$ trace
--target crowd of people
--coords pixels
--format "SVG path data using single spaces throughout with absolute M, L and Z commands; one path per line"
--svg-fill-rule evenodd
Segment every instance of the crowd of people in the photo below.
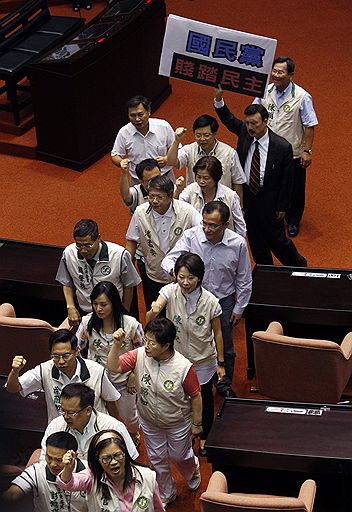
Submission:
M 304 207 L 305 171 L 311 162 L 314 130 L 317 120 L 310 95 L 293 82 L 294 64 L 289 57 L 279 57 L 273 62 L 272 81 L 264 98 L 256 100 L 245 109 L 243 121 L 231 113 L 224 101 L 221 85 L 215 91 L 214 108 L 221 122 L 238 137 L 237 150 L 217 139 L 218 121 L 210 114 L 202 114 L 193 123 L 194 143 L 181 146 L 188 129 L 179 126 L 174 132 L 168 121 L 152 118 L 150 102 L 144 96 L 134 96 L 127 104 L 129 122 L 119 130 L 112 152 L 112 161 L 119 169 L 121 198 L 132 214 L 126 235 L 126 247 L 102 239 L 96 221 L 83 218 L 74 225 L 74 242 L 64 249 L 56 277 L 62 283 L 70 329 L 59 329 L 49 337 L 49 359 L 19 375 L 26 364 L 26 354 L 15 354 L 7 382 L 7 391 L 25 396 L 40 389 L 45 393 L 49 423 L 43 437 L 40 461 L 29 467 L 13 481 L 2 497 L 8 504 L 33 491 L 35 510 L 162 511 L 177 498 L 177 490 L 170 463 L 174 464 L 186 481 L 190 491 L 197 491 L 201 482 L 199 458 L 206 455 L 206 442 L 214 417 L 214 388 L 222 397 L 234 397 L 235 364 L 234 331 L 249 301 L 252 289 L 251 266 L 246 235 L 254 263 L 273 264 L 273 254 L 283 265 L 308 266 L 291 239 L 298 234 Z M 137 463 L 142 431 L 150 467 Z M 145 327 L 136 291 L 142 282 L 146 314 Z M 187 171 L 176 179 L 174 169 Z

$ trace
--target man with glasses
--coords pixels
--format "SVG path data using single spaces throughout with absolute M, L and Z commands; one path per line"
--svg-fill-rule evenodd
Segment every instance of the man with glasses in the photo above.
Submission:
M 288 226 L 288 233 L 291 238 L 298 235 L 300 222 L 304 212 L 305 200 L 306 169 L 312 164 L 312 151 L 314 136 L 314 127 L 319 123 L 315 112 L 311 95 L 301 87 L 293 82 L 295 63 L 290 57 L 281 56 L 274 59 L 272 71 L 272 83 L 268 87 L 264 98 L 256 98 L 253 103 L 262 105 L 269 111 L 268 126 L 275 133 L 285 138 L 292 145 L 294 162 L 293 189 L 290 206 L 284 217 Z
M 11 482 L 11 486 L 3 493 L 1 502 L 7 505 L 7 509 L 13 504 L 19 502 L 27 495 L 32 494 L 33 498 L 34 512 L 54 511 L 67 512 L 88 512 L 88 507 L 85 492 L 66 492 L 56 484 L 56 478 L 64 468 L 63 458 L 66 452 L 70 450 L 77 453 L 78 445 L 76 439 L 69 432 L 57 432 L 50 435 L 46 440 L 46 448 L 45 461 L 38 462 L 29 466 Z M 80 459 L 76 459 L 75 463 L 74 472 L 78 473 L 85 469 L 85 466 Z M 25 510 L 20 508 L 13 509 L 11 506 L 10 510 Z
M 235 356 L 233 340 L 233 328 L 240 322 L 242 314 L 250 299 L 252 288 L 252 282 L 251 269 L 247 245 L 244 238 L 228 228 L 230 211 L 227 205 L 220 201 L 212 201 L 205 205 L 203 211 L 203 220 L 202 225 L 186 230 L 181 238 L 162 261 L 161 266 L 168 275 L 173 275 L 175 262 L 180 255 L 190 252 L 199 255 L 205 263 L 205 273 L 202 286 L 215 295 L 219 300 L 222 309 L 221 324 L 224 346 L 225 371 L 227 375 L 215 385 L 222 396 L 227 397 L 236 396 L 231 386 L 234 370 L 234 360 Z
M 181 236 L 184 230 L 200 224 L 201 216 L 194 207 L 184 202 L 173 199 L 174 185 L 172 181 L 165 176 L 157 176 L 149 182 L 149 202 L 142 204 L 136 208 L 127 231 L 126 238 L 127 242 L 126 247 L 133 258 L 136 252 L 138 244 L 144 258 L 146 274 L 142 280 L 147 311 L 151 308 L 151 303 L 157 299 L 160 289 L 172 280 L 171 276 L 166 276 L 159 265 L 167 252 L 174 246 Z
M 96 390 L 95 405 L 97 410 L 119 417 L 118 406 L 117 402 L 121 395 L 110 381 L 103 366 L 94 361 L 80 358 L 77 337 L 70 331 L 66 329 L 60 329 L 50 335 L 49 342 L 49 348 L 51 359 L 41 364 L 19 376 L 20 372 L 27 362 L 23 355 L 16 355 L 13 360 L 12 367 L 7 380 L 7 390 L 12 393 L 20 392 L 23 397 L 40 390 L 45 392 L 48 417 L 48 422 L 59 416 L 59 410 L 62 388 L 69 383 L 82 382 Z
M 107 414 L 98 411 L 94 408 L 95 398 L 95 393 L 93 389 L 82 383 L 76 383 L 74 384 L 69 384 L 62 389 L 60 407 L 60 415 L 49 423 L 42 440 L 42 445 L 41 460 L 44 460 L 46 449 L 46 439 L 55 432 L 66 431 L 73 435 L 77 441 L 78 445 L 77 455 L 83 460 L 87 460 L 88 449 L 91 440 L 96 433 L 102 430 L 116 430 L 123 438 L 126 444 L 127 449 L 132 459 L 136 459 L 139 455 L 137 450 L 124 424 L 120 421 Z
M 129 253 L 121 246 L 115 243 L 102 241 L 100 237 L 97 223 L 90 219 L 81 219 L 74 227 L 73 235 L 75 242 L 66 247 L 63 253 L 55 279 L 62 284 L 68 311 L 68 319 L 71 326 L 79 326 L 81 316 L 76 301 L 80 309 L 86 313 L 92 312 L 90 295 L 95 285 L 100 281 L 108 280 L 114 283 L 118 290 L 124 306 L 129 312 L 133 294 L 133 289 L 141 280 L 131 260 Z
M 193 170 L 194 166 L 201 157 L 208 156 L 215 156 L 222 164 L 223 175 L 220 182 L 237 192 L 242 202 L 242 184 L 246 182 L 245 176 L 236 151 L 235 149 L 221 141 L 217 140 L 217 134 L 219 127 L 217 120 L 211 115 L 205 114 L 197 117 L 193 124 L 193 130 L 195 138 L 195 142 L 179 147 L 181 141 L 184 137 L 187 129 L 183 127 L 177 128 L 175 132 L 175 140 L 169 148 L 167 158 L 168 164 L 180 169 L 186 166 L 186 184 L 189 185 L 195 181 Z

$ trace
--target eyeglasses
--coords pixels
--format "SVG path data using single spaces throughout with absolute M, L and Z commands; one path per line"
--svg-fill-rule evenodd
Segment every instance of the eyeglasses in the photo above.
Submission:
M 61 357 L 64 361 L 68 361 L 74 353 L 75 352 L 70 352 L 72 353 L 56 354 L 51 354 L 50 357 L 55 361 L 60 361 Z
M 214 232 L 220 227 L 224 225 L 222 224 L 210 224 L 206 222 L 202 221 L 202 226 L 203 228 L 207 228 L 210 232 Z
M 61 405 L 58 406 L 58 411 L 60 415 L 65 416 L 67 416 L 73 418 L 75 417 L 81 412 L 88 407 L 84 407 L 78 411 L 74 412 L 66 411 L 62 409 Z
M 75 243 L 77 249 L 79 249 L 84 248 L 89 249 L 93 247 L 97 240 L 93 241 L 95 242 L 89 243 Z
M 106 465 L 110 464 L 113 460 L 120 461 L 124 459 L 125 458 L 125 454 L 122 452 L 118 452 L 112 455 L 108 455 L 104 456 L 99 459 L 102 464 Z
M 161 202 L 169 197 L 170 196 L 164 195 L 157 195 L 149 194 L 149 199 L 150 201 L 154 201 Z
M 152 347 L 152 348 L 156 348 L 158 346 L 158 342 L 155 340 L 151 340 L 146 337 L 144 337 L 143 340 L 144 345 L 148 345 Z

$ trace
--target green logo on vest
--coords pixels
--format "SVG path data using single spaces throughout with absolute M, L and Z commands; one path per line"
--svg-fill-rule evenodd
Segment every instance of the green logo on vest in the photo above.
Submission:
M 140 496 L 137 501 L 137 506 L 142 509 L 146 509 L 148 506 L 149 499 L 144 496 Z
M 177 227 L 174 229 L 174 233 L 176 236 L 180 236 L 182 234 L 183 230 L 181 227 Z
M 201 315 L 197 317 L 196 320 L 196 324 L 200 326 L 204 324 L 205 322 L 205 317 Z
M 283 112 L 289 113 L 291 109 L 290 105 L 285 105 L 283 109 L 285 111 Z
M 163 385 L 164 389 L 169 392 L 173 390 L 174 386 L 174 385 L 173 381 L 169 380 L 166 380 Z

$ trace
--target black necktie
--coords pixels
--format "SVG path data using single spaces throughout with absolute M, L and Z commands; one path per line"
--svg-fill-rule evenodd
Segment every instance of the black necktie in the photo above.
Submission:
M 259 143 L 257 140 L 255 143 L 255 149 L 253 153 L 250 170 L 249 185 L 251 191 L 255 196 L 260 190 L 260 162 Z

